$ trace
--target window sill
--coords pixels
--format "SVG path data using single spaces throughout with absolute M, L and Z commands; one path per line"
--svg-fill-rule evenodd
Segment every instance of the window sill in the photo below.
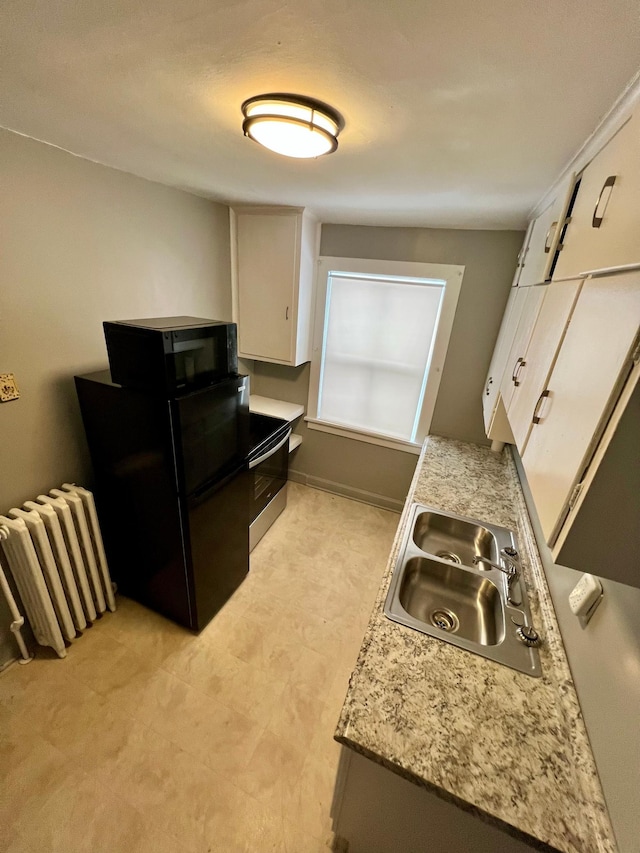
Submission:
M 392 449 L 419 455 L 422 448 L 422 443 L 416 443 L 382 436 L 350 428 L 339 424 L 335 424 L 309 417 L 303 418 L 307 424 L 309 429 L 323 432 Z

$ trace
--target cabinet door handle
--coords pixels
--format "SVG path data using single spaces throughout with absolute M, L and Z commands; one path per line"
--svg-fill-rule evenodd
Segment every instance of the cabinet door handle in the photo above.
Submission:
M 521 358 L 518 358 L 514 365 L 514 369 L 513 369 L 511 378 L 514 383 L 515 383 L 516 379 L 515 371 L 516 371 L 519 365 L 522 360 Z
M 512 380 L 515 386 L 517 386 L 520 384 L 518 379 L 520 371 L 526 364 L 526 363 L 522 357 L 520 357 L 516 360 L 512 374 Z
M 285 315 L 285 319 L 288 320 L 289 318 L 289 306 L 287 306 L 286 309 Z
M 540 409 L 543 403 L 544 399 L 550 396 L 550 391 L 546 388 L 539 397 L 535 407 L 533 416 L 532 421 L 533 424 L 539 424 L 542 418 L 540 414 Z
M 552 237 L 558 224 L 558 221 L 553 221 L 546 235 L 544 247 L 544 252 L 549 253 L 551 248 L 551 244 L 553 241 Z
M 606 208 L 611 194 L 611 190 L 616 182 L 616 175 L 608 176 L 601 190 L 597 200 L 592 219 L 592 227 L 597 228 L 601 226 Z M 598 212 L 606 189 L 610 189 L 603 206 L 602 215 L 598 216 Z

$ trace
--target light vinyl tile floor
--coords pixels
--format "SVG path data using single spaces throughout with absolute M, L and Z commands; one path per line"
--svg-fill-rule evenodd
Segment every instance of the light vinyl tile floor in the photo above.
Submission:
M 73 645 L 63 661 L 42 648 L 28 666 L 14 665 L 0 675 L 0 850 L 12 853 L 205 853 L 212 850 L 227 853 L 317 853 L 331 849 L 330 808 L 339 750 L 332 736 L 398 522 L 398 515 L 290 482 L 288 507 L 251 555 L 250 575 L 208 627 L 197 637 L 126 598 L 118 597 L 118 611 L 106 614 Z

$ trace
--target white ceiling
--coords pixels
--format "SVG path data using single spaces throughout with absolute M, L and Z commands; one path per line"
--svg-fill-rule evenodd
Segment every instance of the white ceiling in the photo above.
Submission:
M 288 204 L 311 207 L 327 222 L 493 228 L 522 226 L 529 211 L 637 70 L 640 54 L 640 18 L 637 0 L 300 0 L 3 0 L 0 16 L 1 47 L 0 124 L 94 160 L 223 201 Z M 242 136 L 240 104 L 247 97 L 272 91 L 300 93 L 322 99 L 341 111 L 346 121 L 337 153 L 314 161 L 295 161 L 273 155 Z

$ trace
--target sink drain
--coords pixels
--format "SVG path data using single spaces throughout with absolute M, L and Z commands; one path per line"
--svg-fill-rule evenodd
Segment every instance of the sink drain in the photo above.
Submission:
M 458 555 L 453 552 L 445 550 L 441 550 L 443 551 L 436 552 L 435 556 L 441 559 L 457 564 L 461 565 L 462 561 Z
M 436 627 L 448 632 L 453 632 L 457 630 L 459 626 L 459 622 L 456 616 L 451 611 L 444 609 L 436 609 L 431 614 L 430 619 L 432 624 Z

